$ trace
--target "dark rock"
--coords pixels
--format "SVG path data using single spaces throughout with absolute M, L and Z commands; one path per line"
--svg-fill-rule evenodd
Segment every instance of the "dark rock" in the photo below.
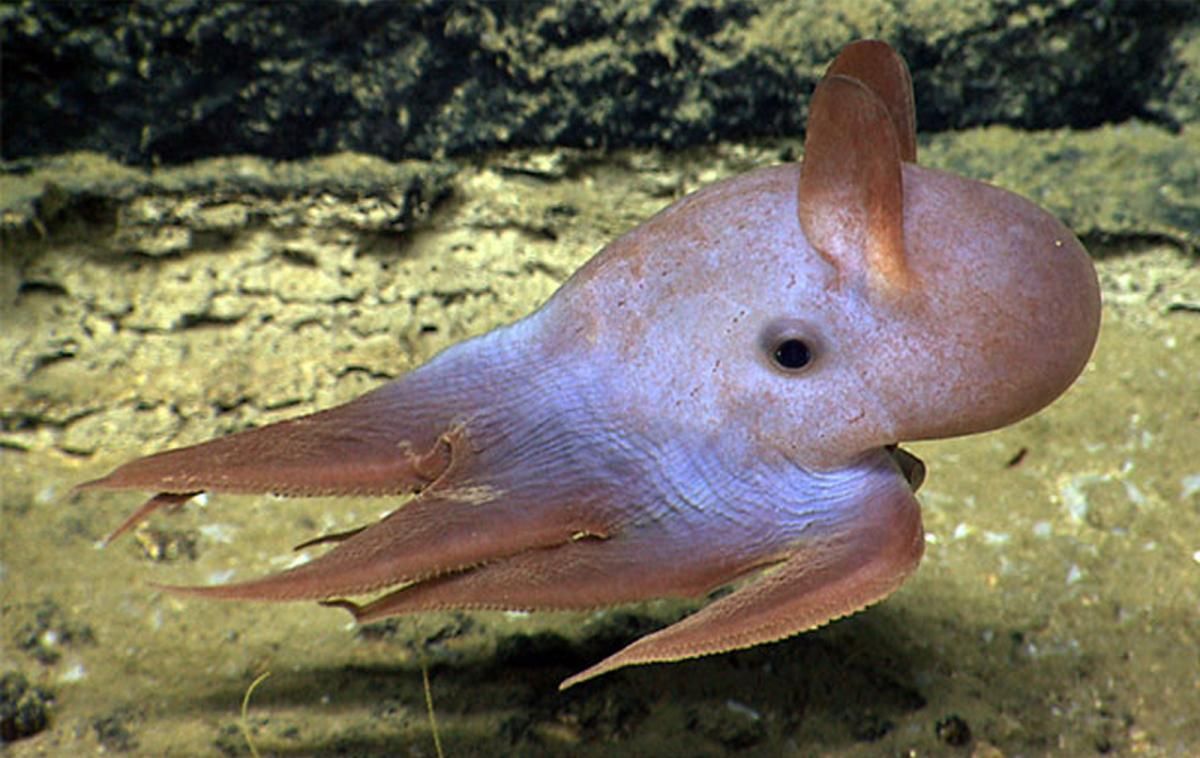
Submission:
M 742 750 L 758 744 L 767 737 L 767 727 L 761 714 L 747 705 L 731 700 L 723 702 L 708 702 L 700 705 L 690 711 L 687 723 L 689 729 L 698 732 L 719 743 L 725 748 L 731 750 Z
M 180 163 L 204 157 L 248 153 L 281 160 L 351 150 L 397 159 L 474 153 L 498 147 L 528 145 L 593 146 L 656 145 L 674 148 L 719 140 L 799 133 L 806 118 L 806 96 L 834 51 L 855 37 L 882 36 L 893 42 L 914 68 L 922 131 L 1000 122 L 1028 128 L 1084 127 L 1146 115 L 1167 122 L 1195 113 L 1174 90 L 1192 47 L 1177 43 L 1200 17 L 1200 7 L 1190 0 L 1102 3 L 1086 0 L 1050 4 L 1036 0 L 1008 3 L 1002 11 L 964 11 L 951 19 L 907 16 L 902 5 L 866 19 L 854 0 L 814 5 L 798 0 L 667 0 L 480 2 L 428 0 L 401 3 L 318 0 L 299 4 L 154 0 L 133 5 L 31 1 L 0 7 L 4 159 L 90 149 L 129 163 Z
M 972 739 L 972 734 L 969 724 L 962 718 L 954 713 L 936 722 L 935 731 L 938 739 L 945 744 L 956 747 L 968 745 Z
M 73 620 L 51 599 L 43 598 L 39 604 L 20 607 L 6 607 L 4 612 L 27 614 L 27 620 L 18 627 L 15 641 L 18 647 L 43 664 L 53 664 L 61 658 L 63 648 L 83 644 L 94 644 L 95 637 L 90 625 Z
M 108 750 L 115 752 L 130 752 L 138 747 L 138 741 L 129 727 L 133 715 L 123 710 L 119 710 L 105 716 L 97 718 L 91 723 L 100 743 Z
M 39 688 L 30 686 L 27 680 L 22 674 L 14 672 L 0 676 L 0 743 L 7 743 L 26 738 L 45 730 L 49 722 L 48 708 L 53 701 L 52 694 Z

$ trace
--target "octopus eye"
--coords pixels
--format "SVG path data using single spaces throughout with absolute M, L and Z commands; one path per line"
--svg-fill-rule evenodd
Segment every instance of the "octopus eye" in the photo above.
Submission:
M 821 340 L 816 329 L 810 324 L 800 319 L 788 317 L 776 319 L 768 323 L 759 335 L 758 347 L 761 355 L 774 371 L 787 375 L 794 375 L 807 372 L 823 352 Z
M 776 344 L 772 352 L 771 356 L 776 366 L 790 373 L 805 368 L 813 361 L 813 351 L 805 340 L 797 338 L 786 338 Z

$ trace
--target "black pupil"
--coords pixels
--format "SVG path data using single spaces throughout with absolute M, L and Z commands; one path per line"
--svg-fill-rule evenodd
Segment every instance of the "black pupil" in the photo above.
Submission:
M 783 368 L 793 370 L 803 368 L 811 361 L 811 352 L 806 343 L 798 339 L 787 339 L 780 343 L 774 351 L 774 358 L 777 364 Z

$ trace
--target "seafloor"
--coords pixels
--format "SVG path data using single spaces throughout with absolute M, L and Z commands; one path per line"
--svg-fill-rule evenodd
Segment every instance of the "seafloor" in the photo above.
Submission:
M 151 583 L 201 583 L 273 571 L 296 560 L 289 546 L 374 519 L 397 503 L 371 500 L 216 496 L 156 519 L 103 550 L 98 541 L 140 502 L 140 494 L 73 494 L 70 487 L 137 455 L 334 405 L 417 366 L 442 348 L 529 313 L 600 246 L 679 196 L 718 178 L 801 155 L 800 139 L 722 145 L 681 151 L 543 149 L 395 163 L 353 152 L 289 163 L 234 156 L 142 171 L 93 153 L 69 152 L 11 162 L 0 173 L 0 731 L 6 755 L 436 755 L 435 733 L 446 755 L 835 755 L 1200 755 L 1200 134 L 1177 96 L 1175 125 L 1131 118 L 1085 130 L 966 129 L 922 139 L 922 162 L 1007 186 L 1048 207 L 1078 231 L 1096 260 L 1105 302 L 1100 344 L 1078 383 L 1050 409 L 1012 428 L 978 437 L 912 446 L 930 469 L 922 491 L 927 554 L 915 577 L 886 602 L 809 634 L 738 653 L 620 671 L 560 694 L 558 681 L 688 609 L 672 602 L 570 614 L 437 613 L 354 628 L 344 611 L 312 605 L 220 604 L 165 595 Z M 1200 32 L 1184 39 L 1192 83 L 1200 66 Z

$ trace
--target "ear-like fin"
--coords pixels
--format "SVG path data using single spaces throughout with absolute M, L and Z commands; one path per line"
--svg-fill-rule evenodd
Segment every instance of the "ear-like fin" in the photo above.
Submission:
M 893 120 L 885 104 L 869 87 L 858 80 L 837 74 L 823 78 L 813 94 L 798 192 L 798 210 L 801 226 L 809 243 L 837 270 L 837 287 L 847 283 L 884 296 L 901 296 L 912 284 L 912 273 L 907 263 L 904 244 L 901 151 Z
M 879 97 L 889 112 L 897 135 L 901 161 L 917 163 L 915 104 L 911 76 L 904 59 L 886 43 L 878 40 L 862 40 L 847 45 L 838 55 L 826 71 L 826 76 L 839 75 L 858 80 Z
M 898 472 L 863 505 L 864 511 L 839 534 L 801 547 L 782 564 L 742 588 L 666 628 L 638 640 L 595 665 L 563 681 L 562 689 L 626 665 L 679 660 L 767 643 L 806 631 L 857 611 L 890 595 L 915 569 L 923 553 L 924 537 L 919 506 L 903 476 Z

